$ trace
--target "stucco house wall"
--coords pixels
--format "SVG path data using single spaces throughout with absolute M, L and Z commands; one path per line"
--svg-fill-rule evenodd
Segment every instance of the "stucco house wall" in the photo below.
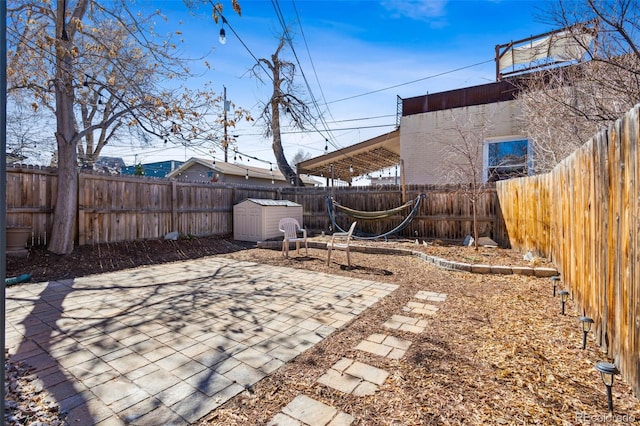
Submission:
M 464 159 L 453 146 L 462 144 L 460 130 L 471 130 L 476 142 L 480 144 L 476 152 L 476 166 L 483 170 L 483 157 L 487 155 L 483 146 L 485 141 L 516 139 L 527 139 L 523 134 L 519 109 L 515 100 L 445 109 L 408 115 L 401 117 L 400 134 L 400 155 L 404 163 L 405 180 L 407 184 L 430 184 L 463 183 L 461 175 L 451 173 L 454 163 L 461 163 Z M 472 152 L 468 148 L 463 152 Z

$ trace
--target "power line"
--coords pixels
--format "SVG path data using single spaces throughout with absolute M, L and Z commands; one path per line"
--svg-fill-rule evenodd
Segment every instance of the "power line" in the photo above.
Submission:
M 380 89 L 375 90 L 368 92 L 339 99 L 327 102 L 329 104 L 340 102 L 380 92 L 416 83 L 422 81 L 438 77 L 459 71 L 470 68 L 485 64 L 490 62 L 494 62 L 495 59 L 492 59 L 462 67 L 429 76 L 411 81 L 395 85 Z
M 307 51 L 313 72 L 321 94 L 322 99 L 326 105 L 327 104 L 325 95 L 319 80 L 317 72 L 311 54 L 306 37 L 303 30 L 301 21 L 296 5 L 295 0 L 292 0 L 292 3 L 300 29 L 301 34 Z M 330 110 L 327 108 L 330 118 L 334 119 L 332 115 Z
M 329 136 L 329 138 L 325 137 L 325 142 L 330 143 L 334 148 L 338 149 L 342 148 L 333 140 L 330 141 L 328 138 L 335 139 L 328 128 L 318 103 L 314 96 L 301 64 L 294 46 L 292 40 L 290 33 L 284 21 L 284 17 L 280 8 L 278 0 L 272 0 L 272 4 L 274 8 L 279 21 L 283 29 L 284 35 L 291 49 L 297 63 L 313 104 L 316 109 L 319 118 L 325 130 Z M 323 134 L 316 128 L 315 123 L 309 122 L 314 129 L 321 135 Z

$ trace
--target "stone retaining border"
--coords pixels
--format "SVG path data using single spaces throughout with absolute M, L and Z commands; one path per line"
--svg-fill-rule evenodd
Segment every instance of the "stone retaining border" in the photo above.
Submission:
M 511 274 L 533 276 L 540 278 L 545 278 L 559 275 L 557 268 L 545 267 L 509 266 L 478 264 L 471 264 L 448 260 L 416 251 L 405 249 L 362 246 L 354 245 L 349 249 L 354 252 L 359 252 L 371 254 L 383 254 L 398 255 L 415 256 L 437 267 L 448 270 L 484 274 L 499 274 L 506 275 Z M 282 246 L 282 241 L 258 241 L 257 248 L 274 249 L 280 250 Z M 310 241 L 307 245 L 311 248 L 322 249 L 326 249 L 326 243 Z

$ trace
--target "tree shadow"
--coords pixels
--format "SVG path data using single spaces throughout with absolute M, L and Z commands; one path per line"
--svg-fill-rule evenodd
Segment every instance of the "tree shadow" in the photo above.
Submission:
M 393 272 L 385 269 L 378 268 L 353 265 L 349 266 L 340 264 L 340 269 L 344 271 L 348 271 L 352 272 L 356 274 L 368 275 L 387 276 L 393 275 Z
M 9 320 L 22 314 L 19 324 L 20 334 L 14 358 L 31 365 L 44 387 L 58 402 L 71 424 L 95 424 L 116 413 L 123 422 L 135 421 L 164 404 L 168 407 L 160 422 L 183 421 L 190 422 L 207 414 L 227 399 L 218 401 L 214 396 L 227 390 L 226 398 L 248 389 L 257 381 L 329 335 L 337 325 L 304 329 L 297 326 L 308 320 L 322 322 L 334 312 L 352 315 L 354 307 L 363 312 L 361 288 L 340 282 L 331 293 L 318 298 L 312 272 L 296 271 L 310 276 L 302 283 L 289 269 L 218 258 L 188 262 L 166 271 L 160 267 L 144 268 L 71 280 L 54 281 L 22 288 L 14 286 L 8 294 Z M 108 383 L 117 383 L 124 389 L 146 391 L 147 376 L 141 376 L 150 363 L 155 369 L 156 350 L 182 354 L 175 357 L 190 358 L 188 363 L 166 370 L 151 370 L 149 377 L 160 373 L 180 377 L 184 383 L 185 395 L 178 402 L 169 390 L 149 391 L 148 412 L 138 412 L 135 407 L 120 410 L 120 398 L 127 395 L 102 396 L 100 386 L 108 392 Z M 108 409 L 97 413 L 91 394 L 97 395 Z M 346 301 L 350 306 L 340 306 L 327 302 L 331 297 Z M 236 356 L 241 353 L 251 367 L 237 365 Z M 198 367 L 196 373 L 188 377 L 187 366 Z M 260 357 L 269 354 L 270 362 L 260 363 Z M 314 258 L 299 258 L 306 262 Z

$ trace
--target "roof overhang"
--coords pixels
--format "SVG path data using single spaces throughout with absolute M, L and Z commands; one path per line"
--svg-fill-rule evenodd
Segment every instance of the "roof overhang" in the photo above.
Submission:
M 396 130 L 330 153 L 298 163 L 297 168 L 298 173 L 338 179 L 349 182 L 355 177 L 364 175 L 397 165 L 400 160 L 400 129 Z

